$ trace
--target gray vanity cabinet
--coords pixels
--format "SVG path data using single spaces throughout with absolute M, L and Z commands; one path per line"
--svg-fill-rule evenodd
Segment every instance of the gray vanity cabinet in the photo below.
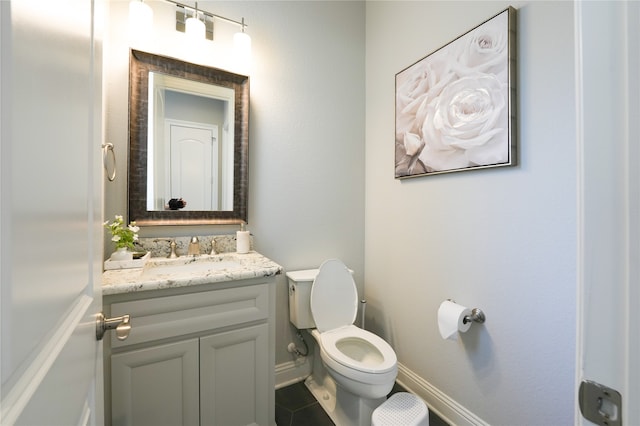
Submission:
M 105 310 L 111 316 L 130 315 L 132 327 L 128 340 L 118 341 L 113 334 L 105 345 L 105 407 L 107 424 L 122 425 L 275 425 L 274 400 L 275 337 L 274 326 L 275 285 L 272 278 L 255 279 L 188 287 L 104 296 Z
M 188 340 L 141 349 L 122 352 L 111 356 L 112 398 L 112 421 L 114 425 L 199 425 L 199 394 L 198 383 L 199 379 L 198 338 Z
M 270 411 L 269 402 L 264 391 L 268 386 L 268 368 L 266 355 L 268 351 L 268 332 L 266 323 L 238 330 L 215 334 L 200 338 L 200 412 L 202 425 L 228 425 L 269 424 L 266 414 Z

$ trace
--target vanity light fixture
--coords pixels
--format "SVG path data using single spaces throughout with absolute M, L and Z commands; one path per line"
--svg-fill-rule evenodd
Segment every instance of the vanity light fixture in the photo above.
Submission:
M 189 32 L 188 26 L 190 20 L 194 17 L 204 24 L 205 28 L 205 37 L 209 40 L 213 40 L 213 23 L 216 19 L 240 26 L 241 28 L 241 33 L 235 34 L 244 34 L 244 40 L 243 45 L 248 46 L 250 51 L 250 36 L 243 31 L 249 25 L 245 24 L 243 17 L 241 22 L 205 11 L 198 8 L 196 2 L 195 7 L 186 5 L 173 0 L 164 0 L 175 5 L 176 7 L 176 30 L 182 32 Z M 234 37 L 234 42 L 237 48 L 239 42 L 235 41 L 235 35 Z M 198 19 L 201 15 L 202 20 Z

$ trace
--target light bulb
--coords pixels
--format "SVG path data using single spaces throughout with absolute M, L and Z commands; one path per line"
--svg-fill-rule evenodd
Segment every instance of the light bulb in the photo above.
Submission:
M 234 47 L 238 55 L 245 58 L 249 58 L 251 55 L 251 39 L 249 35 L 243 32 L 239 32 L 234 34 Z
M 190 37 L 196 39 L 205 39 L 206 30 L 205 23 L 195 17 L 191 17 L 186 20 L 185 27 L 185 33 Z

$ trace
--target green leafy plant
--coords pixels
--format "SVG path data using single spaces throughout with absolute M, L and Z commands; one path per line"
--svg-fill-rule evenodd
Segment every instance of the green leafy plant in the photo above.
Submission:
M 138 241 L 138 234 L 139 228 L 135 222 L 130 222 L 129 226 L 124 226 L 123 215 L 115 215 L 115 219 L 113 222 L 105 221 L 104 226 L 111 232 L 112 236 L 111 241 L 115 242 L 116 249 L 124 248 L 133 249 L 135 241 Z

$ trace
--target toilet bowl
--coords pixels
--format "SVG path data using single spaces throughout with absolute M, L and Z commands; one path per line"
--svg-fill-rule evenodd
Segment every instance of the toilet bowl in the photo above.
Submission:
M 324 262 L 319 269 L 288 272 L 291 322 L 299 329 L 309 329 L 316 342 L 312 372 L 305 382 L 321 405 L 336 424 L 346 425 L 370 426 L 372 412 L 386 400 L 386 396 L 391 390 L 397 376 L 397 359 L 395 353 L 388 343 L 378 336 L 353 325 L 356 318 L 358 302 L 357 291 L 351 272 L 340 260 L 332 259 Z
M 349 391 L 367 398 L 379 398 L 384 397 L 391 391 L 397 375 L 397 360 L 394 350 L 383 340 L 374 334 L 352 325 L 323 333 L 313 330 L 312 335 L 319 344 L 321 357 L 330 375 Z

